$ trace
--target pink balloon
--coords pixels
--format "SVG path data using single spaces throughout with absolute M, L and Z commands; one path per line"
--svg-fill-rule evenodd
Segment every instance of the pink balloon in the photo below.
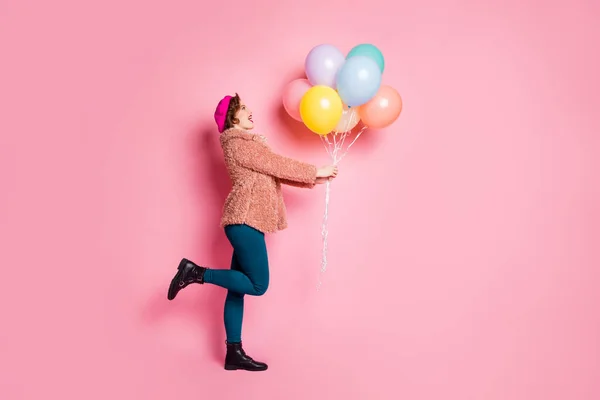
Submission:
M 402 110 L 402 100 L 398 92 L 393 87 L 382 85 L 374 98 L 358 108 L 361 121 L 368 127 L 375 128 L 377 129 L 386 127 L 393 123 L 399 116 Z
M 287 113 L 294 119 L 301 122 L 300 109 L 300 103 L 304 95 L 311 87 L 311 85 L 307 79 L 296 79 L 287 84 L 283 91 L 283 105 Z

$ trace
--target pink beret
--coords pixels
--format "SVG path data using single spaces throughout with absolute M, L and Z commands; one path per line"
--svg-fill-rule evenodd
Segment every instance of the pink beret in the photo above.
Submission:
M 218 104 L 214 114 L 215 121 L 217 125 L 219 132 L 222 133 L 225 129 L 226 116 L 232 97 L 228 95 L 223 98 Z

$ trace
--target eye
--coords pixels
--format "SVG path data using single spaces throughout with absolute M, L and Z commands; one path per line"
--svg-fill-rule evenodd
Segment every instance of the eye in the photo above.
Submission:
M 244 110 L 246 109 L 246 106 L 242 106 L 241 109 Z

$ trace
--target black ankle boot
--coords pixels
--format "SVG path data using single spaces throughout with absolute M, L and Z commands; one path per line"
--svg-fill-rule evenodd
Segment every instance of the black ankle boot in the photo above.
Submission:
M 227 343 L 227 352 L 225 362 L 225 370 L 235 370 L 258 371 L 264 371 L 268 368 L 267 364 L 261 362 L 255 361 L 250 357 L 246 355 L 241 343 Z
M 179 291 L 192 283 L 197 283 L 204 284 L 204 275 L 206 268 L 199 266 L 184 258 L 181 261 L 178 267 L 178 270 L 171 282 L 168 292 L 168 300 L 173 300 Z

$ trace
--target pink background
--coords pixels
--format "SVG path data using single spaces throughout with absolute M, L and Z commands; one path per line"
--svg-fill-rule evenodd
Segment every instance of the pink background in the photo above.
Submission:
M 0 399 L 263 399 L 591 400 L 600 398 L 600 246 L 599 133 L 600 3 L 592 1 L 267 1 L 225 1 L 203 6 L 201 1 L 4 1 L 0 1 L 0 180 L 1 269 Z M 361 41 L 379 45 L 387 59 L 384 82 L 398 89 L 405 100 L 402 117 L 386 131 L 368 133 L 350 152 L 333 187 L 330 223 L 330 263 L 322 291 L 317 292 L 324 189 L 286 191 L 291 229 L 269 238 L 273 283 L 264 298 L 248 298 L 244 337 L 249 354 L 271 363 L 270 371 L 260 374 L 223 372 L 222 289 L 207 286 L 190 288 L 168 304 L 165 289 L 182 255 L 217 267 L 226 266 L 231 250 L 217 222 L 228 185 L 211 115 L 220 96 L 237 90 L 254 111 L 258 128 L 279 152 L 320 164 L 328 161 L 317 139 L 281 113 L 280 89 L 299 74 L 310 47 L 327 41 L 346 51 Z

